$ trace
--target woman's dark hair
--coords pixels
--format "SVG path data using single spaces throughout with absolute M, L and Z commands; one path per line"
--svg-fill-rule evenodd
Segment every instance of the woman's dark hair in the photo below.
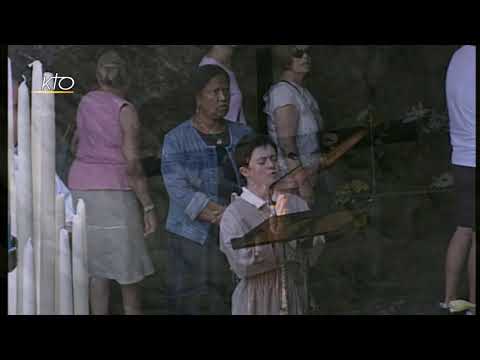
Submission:
M 219 75 L 226 77 L 227 81 L 230 82 L 229 76 L 227 72 L 222 68 L 220 66 L 208 64 L 200 67 L 195 71 L 192 77 L 192 81 L 193 91 L 194 95 L 198 95 L 205 87 L 211 79 Z
M 251 159 L 253 153 L 257 148 L 271 146 L 278 153 L 277 147 L 273 141 L 269 136 L 263 135 L 254 134 L 250 134 L 243 137 L 240 141 L 236 147 L 235 152 L 235 160 L 238 170 L 242 167 L 248 166 Z

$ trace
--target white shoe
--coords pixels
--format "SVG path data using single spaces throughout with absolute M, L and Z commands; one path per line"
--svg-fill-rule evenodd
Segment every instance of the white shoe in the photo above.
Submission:
M 449 310 L 449 305 L 447 303 L 441 302 L 439 304 L 440 308 L 445 310 Z
M 459 313 L 469 311 L 475 311 L 476 309 L 476 305 L 467 301 L 463 300 L 453 300 L 455 301 L 451 301 L 448 305 L 449 308 L 451 313 Z

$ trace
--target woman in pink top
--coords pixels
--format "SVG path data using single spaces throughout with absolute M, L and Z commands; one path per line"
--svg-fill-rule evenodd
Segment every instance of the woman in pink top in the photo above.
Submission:
M 91 279 L 90 288 L 91 311 L 94 315 L 108 314 L 110 288 L 111 280 L 117 281 L 121 286 L 125 314 L 141 314 L 141 308 L 138 283 L 155 272 L 143 238 L 156 230 L 157 222 L 146 179 L 139 161 L 138 146 L 138 134 L 140 123 L 134 106 L 124 99 L 129 84 L 126 62 L 113 50 L 101 55 L 97 65 L 97 80 L 100 88 L 84 96 L 77 111 L 77 129 L 74 139 L 75 159 L 70 170 L 68 182 L 75 198 L 81 198 L 85 201 L 87 212 L 88 271 Z M 143 226 L 139 206 L 139 202 L 143 208 Z

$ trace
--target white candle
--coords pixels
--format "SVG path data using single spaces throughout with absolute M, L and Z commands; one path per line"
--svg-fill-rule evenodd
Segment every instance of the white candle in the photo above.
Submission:
M 8 138 L 7 160 L 8 162 L 7 168 L 8 180 L 8 201 L 8 210 L 10 225 L 11 228 L 15 233 L 17 228 L 16 217 L 16 198 L 14 172 L 14 125 L 14 112 L 13 89 L 13 84 L 11 64 L 10 58 L 8 58 L 7 81 L 7 92 L 8 98 L 7 102 L 8 110 L 7 108 Z M 17 301 L 16 296 L 15 297 L 15 301 Z
M 54 284 L 55 290 L 55 314 L 59 314 L 60 308 L 60 280 L 61 272 L 60 265 L 61 249 L 60 245 L 61 239 L 61 231 L 65 226 L 65 198 L 64 194 L 57 194 L 56 197 L 55 215 L 56 217 L 55 222 L 56 220 L 56 234 L 55 259 L 54 258 L 55 266 L 55 280 Z
M 27 315 L 35 315 L 36 313 L 35 277 L 34 254 L 32 240 L 28 239 L 25 245 L 24 252 L 23 286 L 23 303 L 22 314 Z
M 89 315 L 89 282 L 87 265 L 86 222 L 85 206 L 84 202 L 81 198 L 78 202 L 76 214 L 73 220 L 72 261 L 73 277 L 74 299 L 74 311 L 75 315 Z
M 38 60 L 30 64 L 33 68 L 32 81 L 32 174 L 34 180 L 33 185 L 33 238 L 35 254 L 37 309 L 39 314 L 53 314 L 55 306 L 54 273 L 54 262 L 56 237 L 55 230 L 55 122 L 54 94 L 35 93 L 42 90 L 43 80 L 42 65 Z M 45 73 L 46 78 L 53 75 Z
M 36 61 L 29 65 L 32 69 L 32 76 L 31 127 L 32 175 L 33 205 L 33 234 L 32 238 L 34 247 L 35 273 L 40 275 L 40 255 L 41 251 L 40 246 L 41 245 L 40 238 L 41 234 L 40 219 L 41 210 L 40 191 L 42 180 L 40 169 L 40 164 L 42 151 L 40 146 L 42 110 L 42 95 L 34 91 L 41 91 L 42 87 L 43 71 L 42 65 L 40 61 Z M 38 303 L 39 297 L 40 281 L 40 277 L 36 276 L 36 297 Z
M 8 273 L 8 315 L 16 315 L 17 313 L 17 268 L 15 268 L 12 272 Z
M 16 195 L 17 199 L 17 258 L 18 278 L 19 282 L 17 289 L 18 292 L 17 297 L 19 303 L 22 304 L 23 278 L 23 252 L 27 239 L 32 238 L 33 215 L 32 208 L 32 176 L 30 122 L 30 104 L 29 91 L 25 81 L 23 81 L 20 86 L 18 92 L 18 168 L 16 180 L 17 186 L 22 191 L 17 191 Z
M 73 306 L 73 294 L 72 271 L 72 255 L 70 247 L 69 236 L 68 231 L 62 228 L 59 233 L 59 245 L 58 268 L 59 272 L 58 285 L 58 292 L 59 298 L 57 315 L 74 315 Z
M 8 126 L 8 149 L 7 153 L 8 159 L 8 175 L 9 197 L 9 204 L 11 227 L 14 227 L 15 223 L 15 196 L 14 165 L 14 161 L 13 157 L 14 153 L 14 114 L 13 91 L 13 84 L 11 66 L 11 61 L 9 57 L 8 59 Z
M 56 245 L 55 216 L 56 188 L 55 177 L 56 173 L 55 164 L 55 111 L 54 94 L 42 94 L 43 105 L 42 109 L 41 152 L 42 152 L 41 159 L 40 168 L 42 180 L 40 199 L 41 229 L 40 244 L 41 252 L 40 271 L 39 314 L 44 315 L 55 314 L 55 290 L 54 286 L 55 274 L 55 253 Z M 53 75 L 45 72 L 44 77 L 49 78 Z

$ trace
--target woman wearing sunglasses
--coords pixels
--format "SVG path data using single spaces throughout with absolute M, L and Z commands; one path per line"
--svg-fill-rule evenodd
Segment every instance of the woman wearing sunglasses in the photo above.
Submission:
M 282 174 L 299 166 L 301 167 L 283 184 L 283 190 L 302 196 L 310 205 L 314 204 L 313 186 L 318 182 L 317 172 L 320 166 L 320 135 L 324 127 L 323 121 L 317 102 L 309 91 L 304 85 L 304 80 L 311 70 L 311 59 L 308 53 L 309 46 L 303 45 L 280 45 L 274 46 L 272 51 L 273 59 L 275 84 L 270 88 L 264 99 L 266 104 L 264 111 L 267 115 L 268 129 L 269 134 L 279 148 L 279 163 Z

